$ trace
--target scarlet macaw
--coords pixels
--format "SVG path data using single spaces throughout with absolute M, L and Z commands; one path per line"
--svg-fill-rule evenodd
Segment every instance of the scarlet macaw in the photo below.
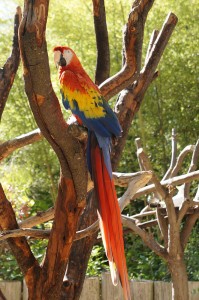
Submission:
M 110 156 L 110 150 L 111 138 L 115 136 L 117 137 L 121 135 L 121 127 L 115 114 L 104 99 L 96 85 L 92 81 L 83 68 L 78 58 L 72 49 L 67 47 L 58 46 L 54 48 L 54 58 L 57 68 L 58 66 L 60 87 L 64 107 L 71 110 L 79 122 L 79 119 L 88 130 L 87 159 L 87 163 L 89 171 L 94 182 L 94 186 L 99 204 L 98 217 L 99 215 L 100 226 L 103 242 L 109 262 L 112 280 L 114 285 L 116 285 L 119 277 L 124 291 L 125 300 L 131 300 L 124 249 L 123 235 L 120 210 L 117 198 L 112 175 L 112 170 Z

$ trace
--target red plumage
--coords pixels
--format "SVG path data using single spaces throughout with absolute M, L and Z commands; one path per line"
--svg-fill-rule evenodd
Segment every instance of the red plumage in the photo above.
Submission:
M 130 300 L 131 299 L 126 262 L 124 250 L 124 246 L 122 225 L 121 214 L 118 202 L 114 184 L 113 179 L 110 177 L 105 164 L 104 161 L 102 150 L 100 149 L 95 136 L 91 136 L 91 160 L 95 190 L 99 205 L 99 214 L 100 227 L 102 235 L 103 242 L 109 262 L 111 273 L 112 281 L 114 285 L 117 285 L 118 275 L 122 286 L 124 291 L 124 295 L 126 300 Z
M 63 103 L 65 108 L 71 110 L 79 122 L 88 128 L 87 162 L 89 171 L 94 182 L 94 186 L 99 205 L 98 213 L 103 242 L 109 262 L 113 284 L 117 284 L 118 276 L 120 280 L 124 291 L 125 300 L 130 300 L 131 298 L 125 257 L 121 214 L 112 176 L 112 170 L 110 156 L 111 137 L 121 135 L 121 128 L 118 119 L 101 94 L 97 86 L 92 81 L 82 66 L 74 51 L 67 47 L 54 47 L 55 57 L 55 62 L 59 69 L 59 77 Z

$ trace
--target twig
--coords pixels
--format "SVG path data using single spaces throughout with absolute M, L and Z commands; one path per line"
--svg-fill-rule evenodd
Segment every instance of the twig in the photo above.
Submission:
M 136 223 L 137 226 L 142 229 L 148 228 L 158 225 L 158 223 L 157 219 L 152 219 L 154 220 L 150 220 L 145 222 L 140 223 Z
M 171 161 L 170 166 L 163 178 L 163 180 L 165 180 L 171 177 L 171 173 L 176 163 L 177 155 L 177 142 L 175 129 L 173 127 L 172 132 L 172 139 L 171 137 L 172 143 L 172 150 Z
M 132 215 L 131 218 L 137 219 L 150 216 L 153 215 L 157 214 L 156 213 L 156 211 L 155 210 L 151 210 L 153 211 L 142 212 L 138 214 Z

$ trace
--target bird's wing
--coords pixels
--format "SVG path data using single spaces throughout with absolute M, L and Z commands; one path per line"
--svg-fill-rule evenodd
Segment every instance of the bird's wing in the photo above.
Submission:
M 96 85 L 92 81 L 87 75 L 83 76 L 79 74 L 75 74 L 71 71 L 67 70 L 68 71 L 63 72 L 60 80 L 61 87 L 61 91 L 63 98 L 63 103 L 66 109 L 70 108 L 72 112 L 80 118 L 85 126 L 90 130 L 93 131 L 102 136 L 110 137 L 113 135 L 118 137 L 121 133 L 121 128 L 117 119 L 114 113 L 104 99 Z

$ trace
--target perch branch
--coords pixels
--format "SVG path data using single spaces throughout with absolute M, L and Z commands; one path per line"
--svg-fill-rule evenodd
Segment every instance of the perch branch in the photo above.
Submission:
M 35 299 L 35 293 L 40 293 L 37 299 L 52 299 L 60 294 L 62 284 L 69 256 L 76 230 L 77 224 L 80 214 L 84 208 L 87 190 L 87 172 L 83 148 L 79 142 L 68 131 L 68 126 L 63 117 L 58 100 L 52 88 L 50 77 L 50 72 L 45 35 L 49 1 L 43 0 L 41 1 L 25 1 L 23 18 L 19 30 L 19 35 L 20 47 L 24 73 L 25 89 L 36 121 L 42 133 L 51 145 L 57 155 L 60 162 L 61 168 L 60 180 L 58 190 L 58 194 L 55 207 L 55 215 L 44 262 L 42 270 L 42 276 L 35 278 L 39 282 L 34 282 L 34 284 L 41 287 L 41 279 L 43 283 L 42 289 L 34 290 L 28 298 Z M 26 281 L 30 292 L 31 285 Z M 53 283 L 56 282 L 56 287 Z

